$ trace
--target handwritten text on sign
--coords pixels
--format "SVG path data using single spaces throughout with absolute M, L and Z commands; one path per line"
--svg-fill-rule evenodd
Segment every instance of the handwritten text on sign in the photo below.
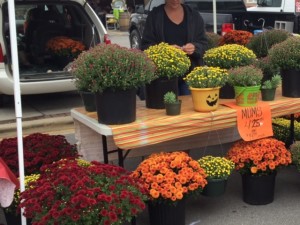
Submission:
M 273 136 L 272 123 L 271 116 L 271 112 L 270 108 L 268 104 L 263 102 L 259 102 L 256 106 L 248 107 L 242 107 L 238 106 L 234 103 L 226 103 L 226 105 L 237 110 L 237 121 L 238 129 L 239 133 L 243 140 L 248 141 L 254 140 L 266 137 Z

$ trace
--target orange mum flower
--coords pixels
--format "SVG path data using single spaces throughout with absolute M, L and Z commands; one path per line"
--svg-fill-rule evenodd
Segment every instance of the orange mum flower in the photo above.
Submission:
M 206 179 L 206 174 L 197 161 L 193 159 L 184 152 L 164 152 L 157 154 L 152 154 L 138 166 L 136 170 L 130 175 L 139 180 L 139 181 L 148 192 L 151 200 L 172 202 L 180 200 L 186 196 L 197 192 L 201 192 L 207 183 Z
M 64 36 L 58 36 L 49 40 L 46 45 L 46 50 L 51 52 L 54 54 L 69 57 L 77 57 L 85 48 L 84 44 L 82 42 L 74 40 Z
M 291 153 L 287 150 L 284 143 L 280 141 L 273 138 L 265 138 L 261 139 L 247 142 L 242 140 L 235 142 L 228 152 L 226 156 L 235 163 L 236 169 L 242 173 L 263 174 L 268 174 L 272 172 L 281 166 L 285 166 L 289 165 L 292 161 L 291 157 Z

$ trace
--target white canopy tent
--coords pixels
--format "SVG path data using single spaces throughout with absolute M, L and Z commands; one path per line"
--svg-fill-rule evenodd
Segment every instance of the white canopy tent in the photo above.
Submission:
M 9 23 L 10 37 L 11 48 L 12 62 L 12 66 L 14 82 L 14 92 L 15 106 L 15 110 L 17 129 L 18 151 L 19 168 L 20 188 L 21 192 L 25 190 L 25 186 L 24 179 L 25 181 L 24 170 L 24 163 L 23 144 L 23 140 L 22 119 L 22 115 L 21 96 L 20 91 L 19 68 L 18 54 L 17 43 L 16 26 L 15 11 L 15 4 L 13 0 L 8 0 Z M 26 225 L 26 218 L 22 215 L 22 225 Z M 23 214 L 23 208 L 22 211 Z

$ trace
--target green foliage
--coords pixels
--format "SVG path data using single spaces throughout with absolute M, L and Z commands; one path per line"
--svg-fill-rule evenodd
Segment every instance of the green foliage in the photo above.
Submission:
M 221 36 L 218 34 L 211 32 L 206 32 L 206 35 L 208 39 L 208 49 L 209 49 L 213 48 L 218 47 L 219 43 L 221 39 Z
M 228 73 L 226 69 L 222 69 L 218 67 L 198 66 L 200 67 L 196 67 L 184 78 L 183 79 L 185 80 L 189 87 L 196 88 L 211 88 L 220 87 L 224 86 L 228 78 Z
M 214 179 L 226 179 L 230 176 L 233 171 L 235 167 L 235 165 L 231 160 L 227 159 L 224 157 L 215 157 L 210 155 L 200 158 L 198 161 L 200 165 L 200 167 L 204 169 L 206 174 L 207 174 L 207 178 Z
M 144 51 L 147 55 L 154 63 L 156 66 L 156 70 L 155 72 L 157 76 L 170 78 L 182 76 L 186 73 L 191 65 L 190 59 L 189 58 L 186 53 L 182 50 L 173 46 L 163 42 L 159 43 L 159 44 L 151 46 L 147 49 Z
M 279 72 L 279 67 L 276 66 L 271 63 L 270 60 L 268 56 L 261 58 L 259 58 L 254 61 L 254 65 L 259 68 L 263 71 L 263 77 L 262 81 L 270 80 L 274 74 L 278 74 L 280 71 Z
M 177 98 L 176 94 L 174 92 L 170 91 L 171 92 L 167 92 L 164 96 L 164 103 L 171 104 L 176 103 L 178 101 Z
M 262 81 L 263 75 L 262 70 L 252 65 L 247 66 L 239 67 L 238 67 L 231 69 L 228 71 L 229 75 L 228 83 L 233 86 L 247 87 L 250 86 L 257 86 L 261 84 L 261 79 Z
M 300 37 L 294 36 L 296 37 L 290 37 L 284 41 L 275 45 L 270 49 L 269 54 L 270 60 L 272 64 L 279 67 L 284 70 L 294 69 L 299 70 L 300 68 L 300 53 L 299 55 L 300 49 Z
M 295 166 L 296 165 L 298 171 L 300 172 L 300 142 L 298 141 L 297 141 L 290 146 L 290 150 L 292 157 L 292 162 Z
M 289 35 L 288 31 L 282 30 L 277 30 L 273 29 L 275 30 L 268 30 L 253 36 L 250 40 L 250 41 L 247 45 L 247 47 L 253 51 L 256 55 L 259 59 L 268 55 L 268 51 L 273 45 L 281 42 L 287 39 Z
M 150 82 L 156 78 L 155 73 L 155 65 L 147 56 L 144 52 L 136 49 L 130 49 L 114 44 L 100 44 L 80 54 L 78 58 L 73 62 L 71 70 L 72 74 L 74 75 L 76 87 L 80 90 L 87 90 L 94 93 L 103 91 L 108 88 L 126 90 L 138 87 Z
M 261 87 L 261 89 L 274 89 L 278 87 L 281 83 L 282 79 L 280 75 L 278 74 L 274 75 L 271 79 L 272 80 L 268 80 L 264 81 Z
M 290 119 L 282 118 L 274 118 L 272 121 L 273 125 L 273 129 L 274 137 L 277 139 L 282 141 L 286 143 L 289 139 L 290 133 Z M 294 125 L 295 137 L 296 140 L 300 140 L 300 122 L 294 121 Z
M 227 44 L 222 46 L 221 46 L 207 50 L 205 53 L 203 58 L 207 66 L 218 67 L 225 69 L 227 69 L 235 67 L 243 66 L 252 64 L 255 59 L 256 59 L 256 55 L 253 52 L 253 51 L 241 45 L 235 44 Z

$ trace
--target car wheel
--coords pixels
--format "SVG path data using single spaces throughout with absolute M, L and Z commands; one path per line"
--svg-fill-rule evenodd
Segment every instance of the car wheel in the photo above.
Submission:
M 136 49 L 140 49 L 141 47 L 141 37 L 138 31 L 136 30 L 132 30 L 132 32 L 130 34 L 130 44 L 131 48 Z

